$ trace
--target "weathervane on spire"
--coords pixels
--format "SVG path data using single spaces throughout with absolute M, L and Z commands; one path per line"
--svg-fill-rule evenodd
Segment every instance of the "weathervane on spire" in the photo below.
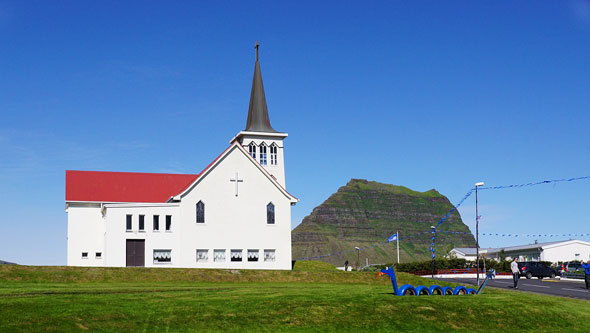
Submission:
M 259 59 L 258 52 L 259 48 L 259 44 L 257 40 L 255 44 L 256 54 L 256 61 L 260 60 Z

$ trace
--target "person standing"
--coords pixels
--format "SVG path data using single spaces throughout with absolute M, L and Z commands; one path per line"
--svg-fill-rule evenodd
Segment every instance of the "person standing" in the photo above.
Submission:
M 513 275 L 514 289 L 518 289 L 517 285 L 519 278 L 519 277 L 518 258 L 514 258 L 514 259 L 510 266 L 511 270 Z
M 582 260 L 581 263 L 582 266 L 585 270 L 585 281 L 586 289 L 589 289 L 590 283 L 590 260 L 588 260 L 586 265 Z

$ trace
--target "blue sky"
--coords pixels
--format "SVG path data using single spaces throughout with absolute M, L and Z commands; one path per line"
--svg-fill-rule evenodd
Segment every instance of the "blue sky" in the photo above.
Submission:
M 226 148 L 229 139 L 245 127 L 254 61 L 253 43 L 259 39 L 261 64 L 272 127 L 290 133 L 285 143 L 287 188 L 302 201 L 292 211 L 293 227 L 352 177 L 406 186 L 423 192 L 434 187 L 456 204 L 477 180 L 491 186 L 590 175 L 590 1 L 498 1 L 480 2 L 398 1 L 376 2 L 178 1 L 174 2 L 0 1 L 0 227 L 0 259 L 26 264 L 66 264 L 65 169 L 149 172 L 197 173 Z M 515 233 L 590 233 L 589 203 L 590 180 L 517 189 L 480 192 L 480 232 Z M 481 246 L 514 245 L 533 240 L 482 236 Z M 465 222 L 475 232 L 473 196 L 459 209 Z

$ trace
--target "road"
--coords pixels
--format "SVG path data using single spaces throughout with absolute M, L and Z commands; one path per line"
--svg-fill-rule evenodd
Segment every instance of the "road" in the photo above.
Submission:
M 590 290 L 586 290 L 584 281 L 562 281 L 558 279 L 549 279 L 547 278 L 540 280 L 536 278 L 529 279 L 521 278 L 518 283 L 518 288 L 516 291 L 532 292 L 558 296 L 589 300 L 590 300 Z M 493 279 L 488 282 L 487 287 L 513 290 L 513 279 Z M 476 285 L 476 278 L 442 278 L 438 280 L 467 284 Z

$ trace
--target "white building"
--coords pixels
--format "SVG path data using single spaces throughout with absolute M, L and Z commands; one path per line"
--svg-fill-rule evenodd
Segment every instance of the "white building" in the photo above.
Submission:
M 508 260 L 518 257 L 520 261 L 544 261 L 555 262 L 578 261 L 582 260 L 586 261 L 590 259 L 590 243 L 580 240 L 568 240 L 561 241 L 541 243 L 500 248 L 480 248 L 480 257 L 483 253 L 486 259 L 494 259 L 499 261 L 502 255 Z M 476 248 L 454 248 L 449 252 L 448 256 L 474 261 L 476 257 Z
M 288 134 L 275 131 L 270 125 L 257 51 L 246 129 L 231 139 L 229 147 L 199 174 L 165 174 L 83 171 L 66 171 L 66 209 L 68 220 L 67 264 L 71 266 L 109 266 L 114 267 L 131 266 L 259 269 L 291 269 L 291 207 L 299 200 L 286 191 L 284 167 L 284 140 Z

